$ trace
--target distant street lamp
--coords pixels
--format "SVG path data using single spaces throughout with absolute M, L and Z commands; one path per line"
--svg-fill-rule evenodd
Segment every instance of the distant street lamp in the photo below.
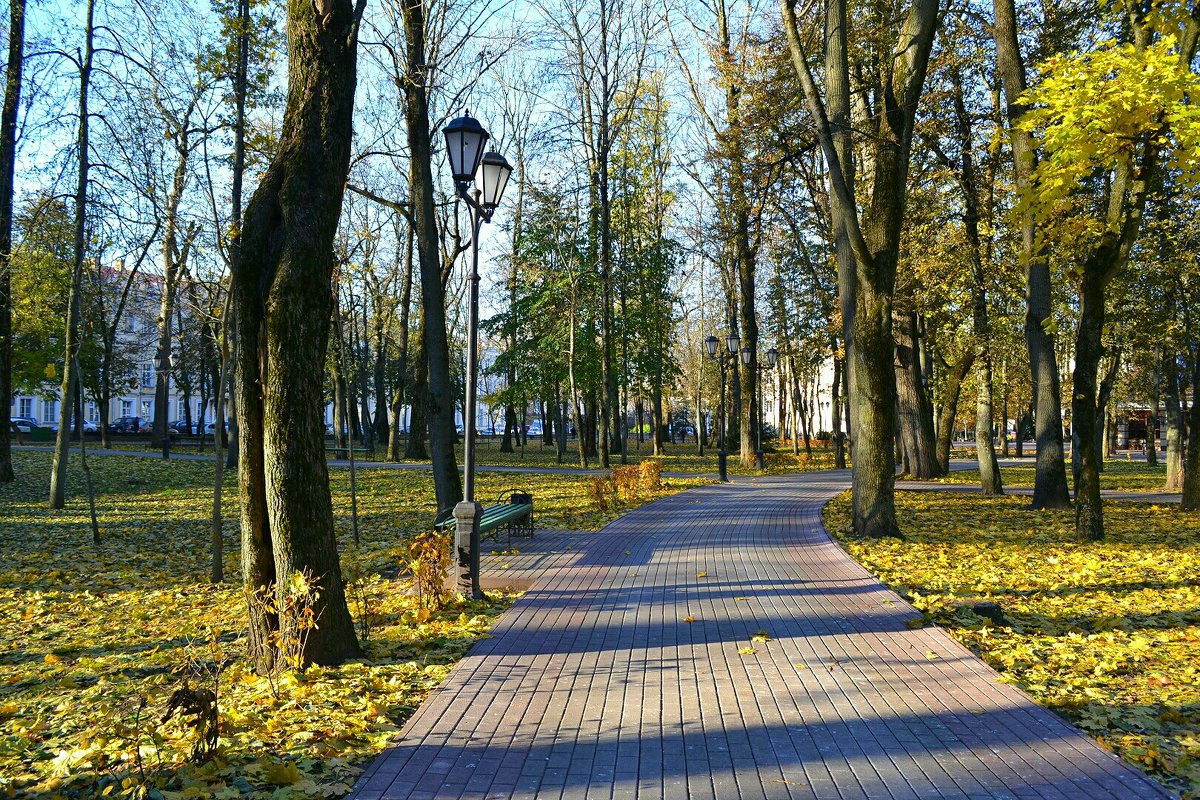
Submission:
M 465 114 L 449 123 L 443 130 L 449 163 L 457 195 L 467 204 L 470 214 L 472 238 L 472 265 L 470 277 L 466 397 L 464 407 L 464 500 L 454 510 L 460 586 L 465 583 L 462 573 L 464 566 L 468 570 L 472 598 L 483 599 L 480 583 L 480 542 L 479 519 L 483 509 L 475 500 L 474 486 L 476 415 L 476 387 L 478 374 L 479 274 L 479 235 L 482 223 L 490 222 L 513 170 L 503 156 L 494 151 L 483 152 L 491 136 L 477 120 Z
M 756 434 L 756 469 L 765 470 L 765 460 L 762 442 L 763 408 L 762 399 L 762 380 L 756 380 L 757 396 L 757 402 L 756 411 L 757 415 Z M 773 370 L 776 366 L 778 355 L 776 348 L 772 347 L 766 351 L 766 362 L 765 367 L 761 362 L 757 365 L 759 372 Z M 743 365 L 749 368 L 754 350 L 748 346 L 741 349 L 741 356 Z
M 705 341 L 708 357 L 719 364 L 721 380 L 720 388 L 719 415 L 720 432 L 719 436 L 718 465 L 719 479 L 723 482 L 728 482 L 727 467 L 727 445 L 726 440 L 727 432 L 725 402 L 726 372 L 728 366 L 734 363 L 739 349 L 740 337 L 736 332 L 731 332 L 726 337 L 726 348 L 724 352 L 719 352 L 719 341 L 715 335 L 708 336 Z

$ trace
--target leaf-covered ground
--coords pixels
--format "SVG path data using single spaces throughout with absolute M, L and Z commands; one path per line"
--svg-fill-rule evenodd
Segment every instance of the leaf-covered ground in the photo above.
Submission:
M 1200 513 L 1141 503 L 1105 503 L 1106 541 L 1088 544 L 1074 542 L 1072 512 L 1029 512 L 1027 498 L 988 499 L 972 495 L 929 492 L 897 492 L 897 511 L 907 540 L 866 541 L 844 536 L 850 520 L 849 495 L 839 496 L 825 508 L 825 524 L 857 560 L 999 671 L 1001 679 L 1015 684 L 1131 762 L 1190 799 L 1200 798 Z M 961 607 L 981 600 L 998 603 L 1009 624 L 1000 625 Z
M 45 507 L 49 454 L 15 452 L 18 482 L 0 487 L 0 704 L 0 795 L 45 798 L 141 797 L 170 798 L 335 797 L 345 793 L 366 761 L 379 752 L 417 705 L 507 605 L 509 598 L 494 596 L 484 603 L 462 603 L 430 616 L 417 610 L 398 571 L 409 536 L 429 521 L 434 509 L 430 476 L 422 470 L 361 470 L 357 477 L 361 546 L 352 545 L 348 470 L 336 469 L 331 476 L 345 572 L 362 576 L 350 602 L 356 618 L 371 623 L 364 658 L 336 668 L 316 668 L 271 680 L 253 674 L 244 664 L 244 601 L 238 582 L 236 487 L 231 477 L 226 485 L 224 540 L 227 583 L 214 587 L 208 581 L 212 462 L 158 460 L 121 456 L 92 457 L 103 542 L 92 546 L 79 458 L 73 458 L 68 509 L 51 514 Z M 477 493 L 488 501 L 506 487 L 526 487 L 534 493 L 540 527 L 596 529 L 623 509 L 598 512 L 589 497 L 589 476 L 481 473 Z M 163 721 L 168 699 L 187 674 L 208 673 L 218 663 L 225 667 L 219 678 L 220 744 L 216 757 L 197 765 L 187 760 L 197 736 L 177 720 Z M 668 481 L 661 494 L 677 491 L 698 481 Z
M 478 465 L 490 466 L 579 468 L 577 442 L 570 440 L 566 457 L 560 465 L 557 459 L 557 449 L 531 437 L 523 451 L 519 447 L 512 453 L 500 452 L 499 437 L 484 437 L 481 441 L 476 453 Z M 665 472 L 715 475 L 717 471 L 717 455 L 715 450 L 706 447 L 704 455 L 697 454 L 694 440 L 684 444 L 668 443 L 663 456 L 653 456 L 651 443 L 644 441 L 640 447 L 631 438 L 628 449 L 628 462 L 636 464 L 644 460 L 658 461 Z M 792 454 L 790 443 L 779 446 L 777 452 L 766 452 L 767 474 L 782 474 L 814 471 L 834 468 L 833 449 L 820 447 L 814 440 L 812 457 L 804 453 L 802 443 L 799 455 Z M 145 452 L 150 449 L 147 441 L 132 441 L 114 436 L 113 449 Z M 728 471 L 732 474 L 761 474 L 752 467 L 743 467 L 738 455 L 735 451 L 728 458 Z M 385 450 L 381 447 L 372 453 L 355 455 L 356 460 L 367 462 L 383 460 Z M 198 453 L 196 446 L 176 446 L 179 453 Z M 599 466 L 595 459 L 590 459 L 589 468 L 598 470 Z M 462 444 L 456 447 L 457 457 L 462 460 Z M 204 452 L 211 455 L 212 451 L 210 444 Z M 614 466 L 620 462 L 618 457 L 613 459 Z M 98 443 L 89 446 L 98 447 Z
M 1104 469 L 1100 474 L 1101 488 L 1124 491 L 1162 491 L 1166 480 L 1166 467 L 1162 464 L 1151 466 L 1145 462 L 1122 459 L 1105 460 Z M 1001 465 L 1001 474 L 1005 486 L 1030 488 L 1034 486 L 1035 468 L 1030 458 L 1028 465 L 1014 466 Z M 979 485 L 980 479 L 978 469 L 952 472 L 939 480 L 946 483 Z

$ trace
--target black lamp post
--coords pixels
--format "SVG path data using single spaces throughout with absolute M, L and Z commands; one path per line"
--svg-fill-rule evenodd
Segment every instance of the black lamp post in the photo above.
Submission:
M 740 342 L 740 336 L 735 332 L 731 332 L 726 337 L 726 348 L 724 352 L 719 352 L 719 341 L 715 335 L 708 336 L 705 341 L 705 345 L 709 358 L 717 362 L 720 368 L 721 383 L 720 387 L 719 418 L 720 427 L 718 457 L 719 481 L 728 482 L 727 469 L 727 451 L 726 436 L 727 432 L 725 402 L 726 372 L 727 368 L 737 358 Z
M 443 130 L 449 163 L 457 195 L 468 205 L 472 235 L 472 264 L 470 276 L 466 397 L 464 405 L 464 499 L 454 511 L 460 586 L 466 583 L 462 574 L 464 566 L 469 573 L 470 590 L 473 598 L 481 599 L 479 558 L 480 554 L 479 517 L 482 509 L 475 501 L 474 482 L 475 462 L 476 390 L 478 366 L 479 284 L 479 234 L 483 223 L 490 222 L 506 187 L 512 168 L 500 153 L 483 150 L 490 136 L 480 123 L 468 114 L 451 121 Z

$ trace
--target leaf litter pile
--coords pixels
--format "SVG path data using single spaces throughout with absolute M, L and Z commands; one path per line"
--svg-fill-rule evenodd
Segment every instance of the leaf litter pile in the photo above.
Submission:
M 455 601 L 435 612 L 419 606 L 403 571 L 410 539 L 434 514 L 431 478 L 424 470 L 363 469 L 357 474 L 360 546 L 352 542 L 348 471 L 331 469 L 331 484 L 351 605 L 365 657 L 342 665 L 260 677 L 246 663 L 245 604 L 238 569 L 237 485 L 230 476 L 224 491 L 225 584 L 209 584 L 212 462 L 91 456 L 103 540 L 97 548 L 91 542 L 83 477 L 74 456 L 66 511 L 46 511 L 49 453 L 14 452 L 18 481 L 0 487 L 0 729 L 0 797 L 69 798 L 315 798 L 344 796 L 368 760 L 383 749 L 416 707 L 511 602 L 511 596 L 492 595 L 484 602 Z M 536 498 L 538 526 L 593 530 L 636 502 L 599 512 L 588 499 L 588 476 L 481 473 L 478 494 L 487 501 L 509 487 L 529 488 Z M 643 495 L 638 502 L 680 490 L 697 481 L 668 481 L 660 491 Z
M 850 523 L 849 495 L 840 495 L 825 508 L 825 523 L 857 561 L 906 598 L 926 616 L 985 659 L 1005 681 L 1016 685 L 1115 752 L 1190 800 L 1200 799 L 1200 513 L 1141 503 L 1105 502 L 1106 540 L 1082 545 L 1073 539 L 1073 512 L 1028 511 L 1029 498 L 997 498 L 934 492 L 897 492 L 897 512 L 906 540 L 868 541 L 843 535 Z

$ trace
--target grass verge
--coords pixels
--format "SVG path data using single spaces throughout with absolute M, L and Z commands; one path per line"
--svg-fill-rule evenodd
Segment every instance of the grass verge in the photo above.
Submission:
M 825 524 L 854 558 L 999 671 L 1002 681 L 1013 683 L 1124 758 L 1191 800 L 1200 795 L 1200 513 L 1141 503 L 1105 503 L 1107 540 L 1086 545 L 1074 541 L 1072 512 L 1030 512 L 1026 498 L 998 498 L 931 492 L 897 492 L 896 506 L 907 540 L 868 541 L 845 536 L 851 518 L 848 493 L 835 498 L 824 510 Z M 1008 623 L 1002 626 L 962 607 L 979 600 L 997 603 Z
M 223 510 L 226 584 L 208 583 L 212 462 L 92 455 L 102 542 L 93 547 L 78 457 L 72 459 L 68 508 L 51 514 L 45 507 L 50 458 L 46 452 L 14 452 L 18 481 L 0 487 L 0 709 L 0 796 L 50 798 L 250 798 L 337 797 L 345 794 L 366 762 L 381 750 L 422 700 L 511 602 L 511 596 L 493 595 L 481 603 L 459 601 L 433 614 L 417 607 L 400 572 L 411 535 L 427 524 L 435 510 L 429 473 L 411 470 L 361 470 L 358 475 L 360 545 L 352 542 L 348 470 L 330 471 L 344 571 L 353 582 L 349 600 L 357 622 L 368 626 L 363 658 L 332 668 L 313 668 L 265 679 L 250 670 L 245 660 L 244 599 L 239 583 L 236 483 L 228 479 Z M 702 482 L 666 480 L 662 489 L 599 511 L 590 497 L 591 476 L 480 474 L 479 497 L 488 501 L 506 487 L 525 487 L 536 496 L 538 526 L 592 530 L 640 503 Z M 166 719 L 169 700 L 186 678 L 192 687 L 215 687 L 219 712 L 219 747 L 203 761 L 189 757 L 199 732 L 178 717 Z
M 1146 462 L 1120 459 L 1105 460 L 1104 469 L 1100 474 L 1101 488 L 1109 490 L 1154 492 L 1163 490 L 1166 479 L 1166 469 L 1164 464 L 1149 466 Z M 1035 469 L 1031 459 L 1028 466 L 1001 466 L 1001 475 L 1005 486 L 1030 488 L 1034 487 Z M 980 481 L 978 470 L 953 471 L 939 480 L 945 483 L 978 485 Z

